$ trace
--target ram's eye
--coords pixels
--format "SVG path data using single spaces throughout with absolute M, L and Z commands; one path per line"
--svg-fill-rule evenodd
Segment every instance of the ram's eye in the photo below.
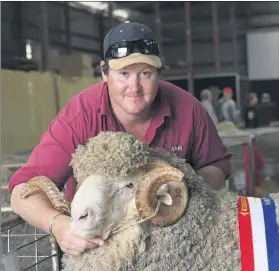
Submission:
M 130 182 L 129 184 L 125 186 L 128 188 L 133 188 L 135 186 L 131 183 Z

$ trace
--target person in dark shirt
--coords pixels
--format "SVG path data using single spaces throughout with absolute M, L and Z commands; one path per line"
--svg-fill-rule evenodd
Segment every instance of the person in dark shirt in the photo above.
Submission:
M 209 89 L 211 91 L 212 95 L 212 100 L 211 102 L 218 119 L 218 123 L 219 122 L 223 121 L 223 118 L 221 110 L 221 105 L 219 99 L 222 92 L 217 86 L 210 86 Z
M 256 93 L 249 93 L 248 96 L 248 105 L 245 107 L 244 112 L 244 118 L 245 128 L 257 128 L 258 126 L 258 116 L 257 112 L 258 98 Z
M 270 96 L 268 93 L 263 93 L 263 94 L 261 97 L 261 104 L 259 104 L 257 108 L 257 112 L 258 120 L 257 118 L 258 126 L 259 127 L 261 127 L 270 126 L 271 122 L 278 121 L 278 108 L 276 104 L 275 103 L 271 101 L 271 97 Z

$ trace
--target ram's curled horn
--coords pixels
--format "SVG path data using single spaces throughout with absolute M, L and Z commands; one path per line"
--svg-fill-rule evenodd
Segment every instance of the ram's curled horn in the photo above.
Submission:
M 161 226 L 167 226 L 177 222 L 181 218 L 185 211 L 188 203 L 188 189 L 184 181 L 184 173 L 161 160 L 156 158 L 150 158 L 146 166 L 147 168 L 147 172 L 140 180 L 136 193 L 136 206 L 139 213 L 140 217 L 144 219 L 152 216 L 155 212 L 158 203 L 157 194 L 158 190 L 163 184 L 167 184 L 169 193 L 172 199 L 172 204 L 170 205 L 161 204 L 159 208 L 158 214 L 150 219 L 153 224 Z
M 165 161 L 159 158 L 155 157 L 149 156 L 147 160 L 147 162 L 146 166 L 147 172 L 152 171 L 150 170 L 157 169 L 163 167 L 168 167 L 173 168 L 172 166 Z
M 61 193 L 52 181 L 48 178 L 44 176 L 39 176 L 33 178 L 27 182 L 24 188 L 23 188 L 20 196 L 23 199 L 36 192 L 41 191 L 45 192 L 45 193 L 56 210 L 64 214 L 69 215 L 70 213 L 70 206 L 68 202 L 66 201 Z

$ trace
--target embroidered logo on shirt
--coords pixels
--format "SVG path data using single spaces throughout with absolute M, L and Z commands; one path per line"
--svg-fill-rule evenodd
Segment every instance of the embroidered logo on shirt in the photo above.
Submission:
M 178 152 L 182 151 L 182 146 L 174 146 L 171 148 L 171 152 Z

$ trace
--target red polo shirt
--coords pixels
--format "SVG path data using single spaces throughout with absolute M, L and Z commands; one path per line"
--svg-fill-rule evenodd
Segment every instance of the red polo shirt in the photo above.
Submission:
M 68 200 L 72 200 L 76 185 L 76 181 L 72 175 L 72 169 L 69 165 L 71 159 L 71 155 L 75 150 L 79 144 L 85 144 L 88 139 L 96 135 L 101 131 L 123 131 L 123 128 L 112 112 L 110 106 L 108 92 L 106 83 L 101 82 L 83 91 L 71 99 L 67 105 L 61 111 L 49 126 L 47 131 L 43 134 L 39 145 L 35 147 L 26 164 L 13 175 L 9 184 L 9 189 L 11 192 L 15 185 L 26 182 L 35 176 L 46 176 L 53 180 L 59 189 L 62 189 L 67 182 L 66 197 Z M 209 165 L 215 166 L 223 171 L 225 175 L 229 175 L 230 167 L 229 159 L 231 155 L 227 151 L 218 135 L 215 127 L 210 117 L 197 99 L 186 91 L 168 82 L 160 81 L 158 94 L 154 102 L 155 108 L 153 118 L 144 138 L 144 141 L 149 143 L 150 147 L 161 147 L 171 152 L 175 152 L 179 157 L 184 158 L 196 169 Z

